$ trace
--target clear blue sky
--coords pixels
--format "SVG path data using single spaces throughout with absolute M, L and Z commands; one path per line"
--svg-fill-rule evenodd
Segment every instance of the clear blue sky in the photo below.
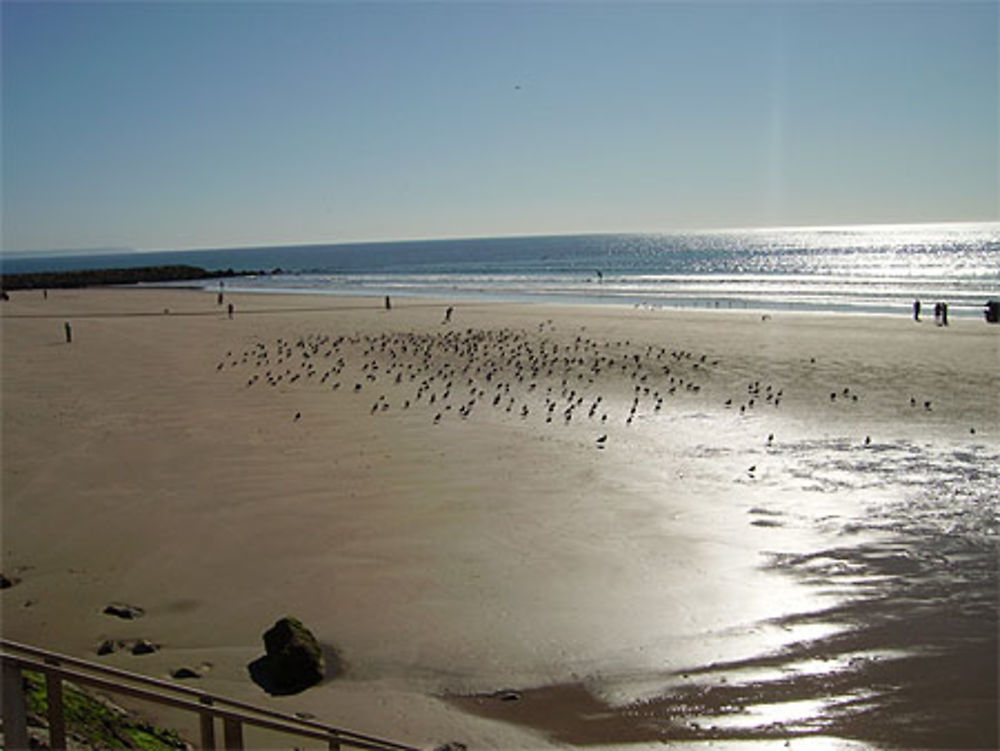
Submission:
M 106 247 L 181 248 L 381 239 L 794 225 L 994 220 L 1000 216 L 998 94 L 998 3 L 940 2 L 555 4 L 293 3 L 2 4 L 3 249 Z

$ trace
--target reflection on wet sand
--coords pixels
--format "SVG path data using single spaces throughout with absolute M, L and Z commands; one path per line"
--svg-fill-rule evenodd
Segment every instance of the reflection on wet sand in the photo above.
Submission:
M 828 606 L 778 617 L 755 625 L 759 651 L 750 657 L 691 666 L 660 675 L 661 691 L 642 701 L 618 703 L 600 680 L 522 691 L 518 703 L 496 701 L 494 695 L 453 698 L 467 710 L 533 727 L 565 743 L 590 745 L 684 741 L 772 741 L 780 739 L 828 739 L 834 748 L 840 739 L 853 739 L 871 747 L 996 749 L 998 742 L 998 616 L 997 499 L 994 488 L 1000 487 L 1000 464 L 979 446 L 957 451 L 901 445 L 884 449 L 880 460 L 849 461 L 849 447 L 801 443 L 785 452 L 795 460 L 792 474 L 829 487 L 834 473 L 850 479 L 838 484 L 838 492 L 870 487 L 877 474 L 881 483 L 913 486 L 903 500 L 873 504 L 858 518 L 815 518 L 810 523 L 824 526 L 839 543 L 813 552 L 771 553 L 765 568 L 814 589 L 829 600 Z M 750 515 L 780 527 L 786 512 L 754 507 Z
M 869 587 L 866 597 L 822 611 L 788 617 L 775 624 L 786 629 L 812 623 L 845 625 L 831 637 L 794 643 L 778 651 L 745 660 L 694 667 L 681 673 L 689 683 L 672 688 L 668 695 L 636 705 L 614 706 L 602 702 L 580 684 L 526 691 L 517 706 L 482 697 L 456 699 L 464 708 L 535 727 L 571 744 L 627 743 L 670 740 L 769 739 L 827 735 L 909 748 L 995 748 L 997 741 L 997 678 L 996 605 L 996 559 L 988 550 L 965 558 L 963 578 L 950 577 L 943 558 L 938 571 L 930 571 L 927 580 L 899 577 L 895 556 L 879 548 L 826 551 L 833 564 L 828 576 L 836 584 L 840 563 L 869 571 L 882 585 Z M 808 573 L 810 557 L 776 563 L 791 574 Z M 969 579 L 974 568 L 983 575 L 978 581 Z M 669 683 L 679 676 L 664 676 Z

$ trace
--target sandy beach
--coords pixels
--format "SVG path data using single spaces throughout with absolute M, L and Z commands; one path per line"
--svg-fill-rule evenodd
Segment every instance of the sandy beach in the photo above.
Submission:
M 990 748 L 997 744 L 998 488 L 1000 484 L 1000 327 L 964 318 L 947 327 L 896 317 L 461 303 L 446 322 L 448 302 L 396 298 L 390 311 L 378 299 L 234 294 L 232 321 L 212 294 L 193 290 L 91 290 L 13 293 L 2 305 L 2 571 L 19 582 L 2 593 L 2 636 L 157 677 L 185 665 L 201 673 L 196 685 L 220 694 L 427 748 L 458 741 L 473 749 L 745 744 L 793 740 L 792 748 Z M 284 614 L 298 617 L 343 658 L 343 673 L 296 696 L 270 697 L 250 679 L 246 666 L 263 653 L 261 633 Z M 142 638 L 161 646 L 154 655 L 95 654 L 102 641 Z M 143 617 L 125 622 L 101 612 L 112 601 L 142 607 Z M 191 721 L 154 711 L 153 716 L 194 736 Z

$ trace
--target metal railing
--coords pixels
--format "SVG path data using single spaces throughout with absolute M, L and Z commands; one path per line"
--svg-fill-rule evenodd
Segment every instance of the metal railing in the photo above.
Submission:
M 325 742 L 331 751 L 349 748 L 376 751 L 420 751 L 412 747 L 225 698 L 187 687 L 52 652 L 9 640 L 0 640 L 3 686 L 3 724 L 5 748 L 12 751 L 29 748 L 26 708 L 22 670 L 40 672 L 44 678 L 48 701 L 49 746 L 53 749 L 66 749 L 66 726 L 63 697 L 63 681 L 191 712 L 199 717 L 200 747 L 203 751 L 242 751 L 246 749 L 243 730 L 247 725 L 296 737 Z M 217 745 L 216 720 L 222 721 L 222 746 Z

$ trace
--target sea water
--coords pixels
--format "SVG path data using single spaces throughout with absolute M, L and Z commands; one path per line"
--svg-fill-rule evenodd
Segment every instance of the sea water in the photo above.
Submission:
M 985 301 L 1000 298 L 1000 223 L 771 229 L 651 234 L 607 234 L 440 240 L 143 252 L 109 255 L 5 256 L 4 272 L 179 264 L 257 273 L 225 281 L 227 288 L 240 291 L 354 295 L 397 295 L 461 300 L 480 299 L 682 307 L 832 311 L 866 313 L 908 313 L 915 298 L 925 303 L 946 301 L 953 316 L 981 316 Z M 201 286 L 214 289 L 219 283 L 211 280 Z

